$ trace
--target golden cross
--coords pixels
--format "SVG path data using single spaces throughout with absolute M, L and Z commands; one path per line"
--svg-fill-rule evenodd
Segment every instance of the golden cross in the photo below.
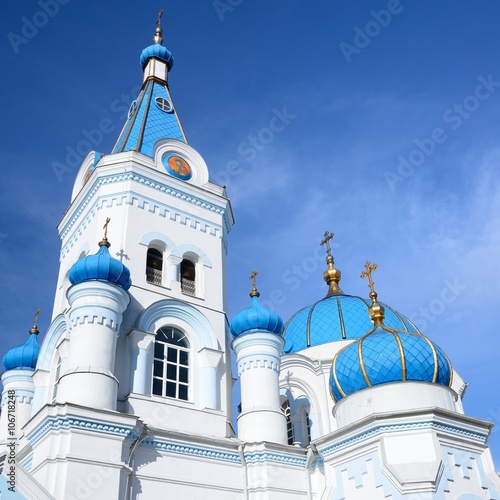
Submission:
M 156 22 L 156 23 L 159 27 L 161 23 L 161 18 L 164 12 L 163 8 L 159 13 Z
M 104 235 L 103 239 L 106 240 L 107 238 L 107 234 L 108 226 L 111 218 L 107 217 L 106 221 L 103 227 L 104 231 Z
M 34 317 L 35 317 L 34 326 L 32 327 L 36 328 L 37 327 L 38 317 L 40 313 L 40 308 L 37 308 L 37 310 Z
M 362 272 L 360 277 L 364 279 L 364 278 L 368 277 L 369 283 L 369 287 L 371 291 L 371 293 L 374 293 L 374 282 L 372 278 L 372 273 L 376 270 L 378 266 L 377 264 L 373 264 L 373 266 L 368 260 L 365 264 L 366 271 Z
M 325 231 L 324 235 L 324 239 L 320 242 L 321 246 L 326 245 L 327 251 L 327 255 L 330 256 L 331 256 L 331 249 L 329 241 L 334 237 L 334 233 L 330 233 L 327 231 Z
M 251 280 L 253 280 L 253 287 L 255 290 L 256 286 L 256 278 L 259 273 L 258 271 L 254 270 L 253 269 L 251 276 L 248 278 Z

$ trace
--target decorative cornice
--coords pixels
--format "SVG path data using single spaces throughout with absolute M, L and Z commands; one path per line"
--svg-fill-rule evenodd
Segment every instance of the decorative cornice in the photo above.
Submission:
M 70 331 L 74 329 L 76 326 L 85 324 L 100 325 L 108 327 L 116 333 L 120 331 L 120 325 L 116 323 L 114 319 L 103 316 L 81 314 L 79 315 L 75 315 L 70 317 Z
M 280 371 L 280 362 L 275 357 L 262 355 L 260 357 L 256 357 L 252 359 L 248 359 L 248 356 L 245 356 L 244 359 L 237 361 L 238 375 L 241 376 L 241 374 L 247 370 L 259 368 L 260 369 L 266 368 L 271 369 L 277 373 L 281 372 Z
M 90 431 L 102 434 L 117 436 L 132 440 L 138 436 L 139 434 L 135 428 L 112 424 L 100 421 L 89 419 L 64 416 L 49 417 L 40 424 L 32 431 L 27 434 L 26 437 L 32 446 L 47 434 L 52 431 L 58 431 L 62 429 L 67 430 L 67 429 L 84 430 Z
M 428 429 L 437 430 L 473 439 L 479 441 L 484 444 L 488 436 L 457 427 L 436 422 L 429 421 L 423 422 L 413 422 L 388 425 L 377 425 L 376 427 L 341 440 L 321 450 L 321 456 L 327 457 L 334 453 L 357 443 L 379 435 L 384 433 L 388 433 L 421 429 Z
M 156 450 L 177 454 L 192 456 L 196 456 L 201 458 L 234 463 L 241 463 L 238 452 L 233 452 L 214 449 L 206 448 L 160 440 L 144 440 L 140 445 L 152 448 Z
M 280 454 L 267 451 L 259 451 L 257 452 L 245 453 L 245 459 L 247 463 L 258 463 L 269 462 L 290 465 L 299 467 L 304 468 L 306 464 L 307 458 L 306 456 L 300 457 L 289 455 Z
M 158 440 L 146 439 L 140 445 L 160 451 L 187 456 L 193 456 L 217 461 L 241 464 L 241 459 L 239 453 L 220 449 L 209 448 L 181 443 L 171 442 L 163 440 Z M 305 455 L 302 457 L 267 451 L 255 451 L 244 453 L 246 463 L 269 463 L 269 462 L 300 467 L 304 468 L 307 459 Z
M 18 404 L 32 404 L 34 392 L 34 387 L 32 390 L 20 389 L 15 389 L 15 399 Z M 4 389 L 1 400 L 1 404 L 2 410 L 5 405 L 10 400 L 7 393 Z
M 33 455 L 31 455 L 25 459 L 21 462 L 21 466 L 29 472 L 30 471 L 32 467 Z
M 106 207 L 119 206 L 125 203 L 131 205 L 135 203 L 139 209 L 143 209 L 147 206 L 149 211 L 164 216 L 169 212 L 170 218 L 186 225 L 186 218 L 192 219 L 191 227 L 207 233 L 208 228 L 214 228 L 215 230 L 210 229 L 209 233 L 222 238 L 220 231 L 221 227 L 216 224 L 195 217 L 191 214 L 187 214 L 166 204 L 131 191 L 119 192 L 100 197 L 95 201 L 91 209 L 90 205 L 100 188 L 105 185 L 127 182 L 138 183 L 152 188 L 173 198 L 182 200 L 207 210 L 222 215 L 225 233 L 229 233 L 231 229 L 226 207 L 214 203 L 188 192 L 157 181 L 145 175 L 134 172 L 124 172 L 124 173 L 105 175 L 98 177 L 91 188 L 60 231 L 60 237 L 64 240 L 84 211 L 89 208 L 87 216 L 75 230 L 73 235 L 60 252 L 63 257 L 67 251 L 66 247 L 78 239 L 77 235 L 81 233 L 92 216 L 93 211 L 106 202 Z

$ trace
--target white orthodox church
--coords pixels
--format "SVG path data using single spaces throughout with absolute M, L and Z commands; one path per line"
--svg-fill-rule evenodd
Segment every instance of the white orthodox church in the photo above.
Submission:
M 500 500 L 500 484 L 487 443 L 493 424 L 464 414 L 462 403 L 465 383 L 443 351 L 398 312 L 377 301 L 372 276 L 375 267 L 367 263 L 365 274 L 370 286 L 369 299 L 343 293 L 326 232 L 325 296 L 297 312 L 286 322 L 261 304 L 255 278 L 249 306 L 230 320 L 227 316 L 226 256 L 233 215 L 225 188 L 211 182 L 206 162 L 187 142 L 167 85 L 174 58 L 162 44 L 162 30 L 157 27 L 153 44 L 142 50 L 143 85 L 111 154 L 90 153 L 79 168 L 69 206 L 58 226 L 62 243 L 52 322 L 40 346 L 35 323 L 26 342 L 10 350 L 4 358 L 0 446 L 3 463 L 0 478 L 0 498 L 38 500 L 130 500 L 135 499 L 300 500 Z M 232 351 L 235 357 L 242 392 L 236 427 L 233 400 Z

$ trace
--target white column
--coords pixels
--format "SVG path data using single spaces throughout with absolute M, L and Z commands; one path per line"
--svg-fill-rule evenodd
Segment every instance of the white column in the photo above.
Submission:
M 155 335 L 154 333 L 137 330 L 132 330 L 128 335 L 128 341 L 131 354 L 130 387 L 130 392 L 138 394 L 151 395 L 152 379 L 153 354 Z
M 122 315 L 130 300 L 128 293 L 120 287 L 106 282 L 94 281 L 87 281 L 71 286 L 67 293 L 69 304 L 70 345 L 67 370 L 60 378 L 58 401 L 78 404 L 89 407 L 116 410 L 118 382 L 114 374 L 117 338 L 122 320 Z
M 202 378 L 201 382 L 202 398 L 202 408 L 219 409 L 220 407 L 220 383 L 217 374 L 219 364 L 223 353 L 220 351 L 204 347 L 206 348 L 199 350 L 201 366 L 202 366 L 201 373 Z
M 33 370 L 25 369 L 17 369 L 4 372 L 1 377 L 3 388 L 1 402 L 0 433 L 0 443 L 7 441 L 19 436 L 21 430 L 31 417 L 31 410 L 34 393 Z
M 34 394 L 32 406 L 32 415 L 35 415 L 38 411 L 41 408 L 45 405 L 47 396 L 47 387 L 49 387 L 49 382 L 50 372 L 46 370 L 42 370 L 39 368 L 35 370 L 33 375 L 34 387 Z
M 279 385 L 280 356 L 284 343 L 281 336 L 268 332 L 251 332 L 238 337 L 231 343 L 237 357 L 238 374 L 240 378 L 242 411 L 238 419 L 238 437 L 242 440 L 248 442 L 268 441 L 287 444 L 286 418 L 280 408 Z
M 167 273 L 168 285 L 172 291 L 176 291 L 180 293 L 181 289 L 180 280 L 180 264 L 182 260 L 181 258 L 173 255 L 170 255 L 166 263 L 167 269 Z

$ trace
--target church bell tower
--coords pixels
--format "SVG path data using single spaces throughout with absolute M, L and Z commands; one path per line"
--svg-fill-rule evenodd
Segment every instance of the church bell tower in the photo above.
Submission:
M 206 435 L 222 439 L 232 436 L 230 340 L 225 294 L 227 238 L 234 221 L 225 188 L 210 182 L 207 165 L 198 152 L 189 145 L 170 92 L 168 78 L 173 65 L 173 55 L 163 44 L 160 13 L 152 44 L 142 51 L 140 62 L 143 72 L 143 83 L 138 96 L 131 104 L 126 121 L 111 153 L 90 152 L 77 173 L 70 204 L 58 226 L 61 239 L 60 268 L 52 321 L 41 349 L 33 379 L 35 385 L 31 420 L 26 435 L 33 449 L 31 460 L 35 478 L 58 477 L 57 464 L 64 457 L 72 468 L 79 460 L 74 433 L 70 431 L 59 449 L 37 451 L 37 443 L 55 430 L 46 421 L 87 420 L 120 423 L 120 439 L 136 440 L 155 439 L 165 431 Z M 68 471 L 66 484 L 54 484 L 53 492 L 61 497 L 70 489 L 71 475 Z

